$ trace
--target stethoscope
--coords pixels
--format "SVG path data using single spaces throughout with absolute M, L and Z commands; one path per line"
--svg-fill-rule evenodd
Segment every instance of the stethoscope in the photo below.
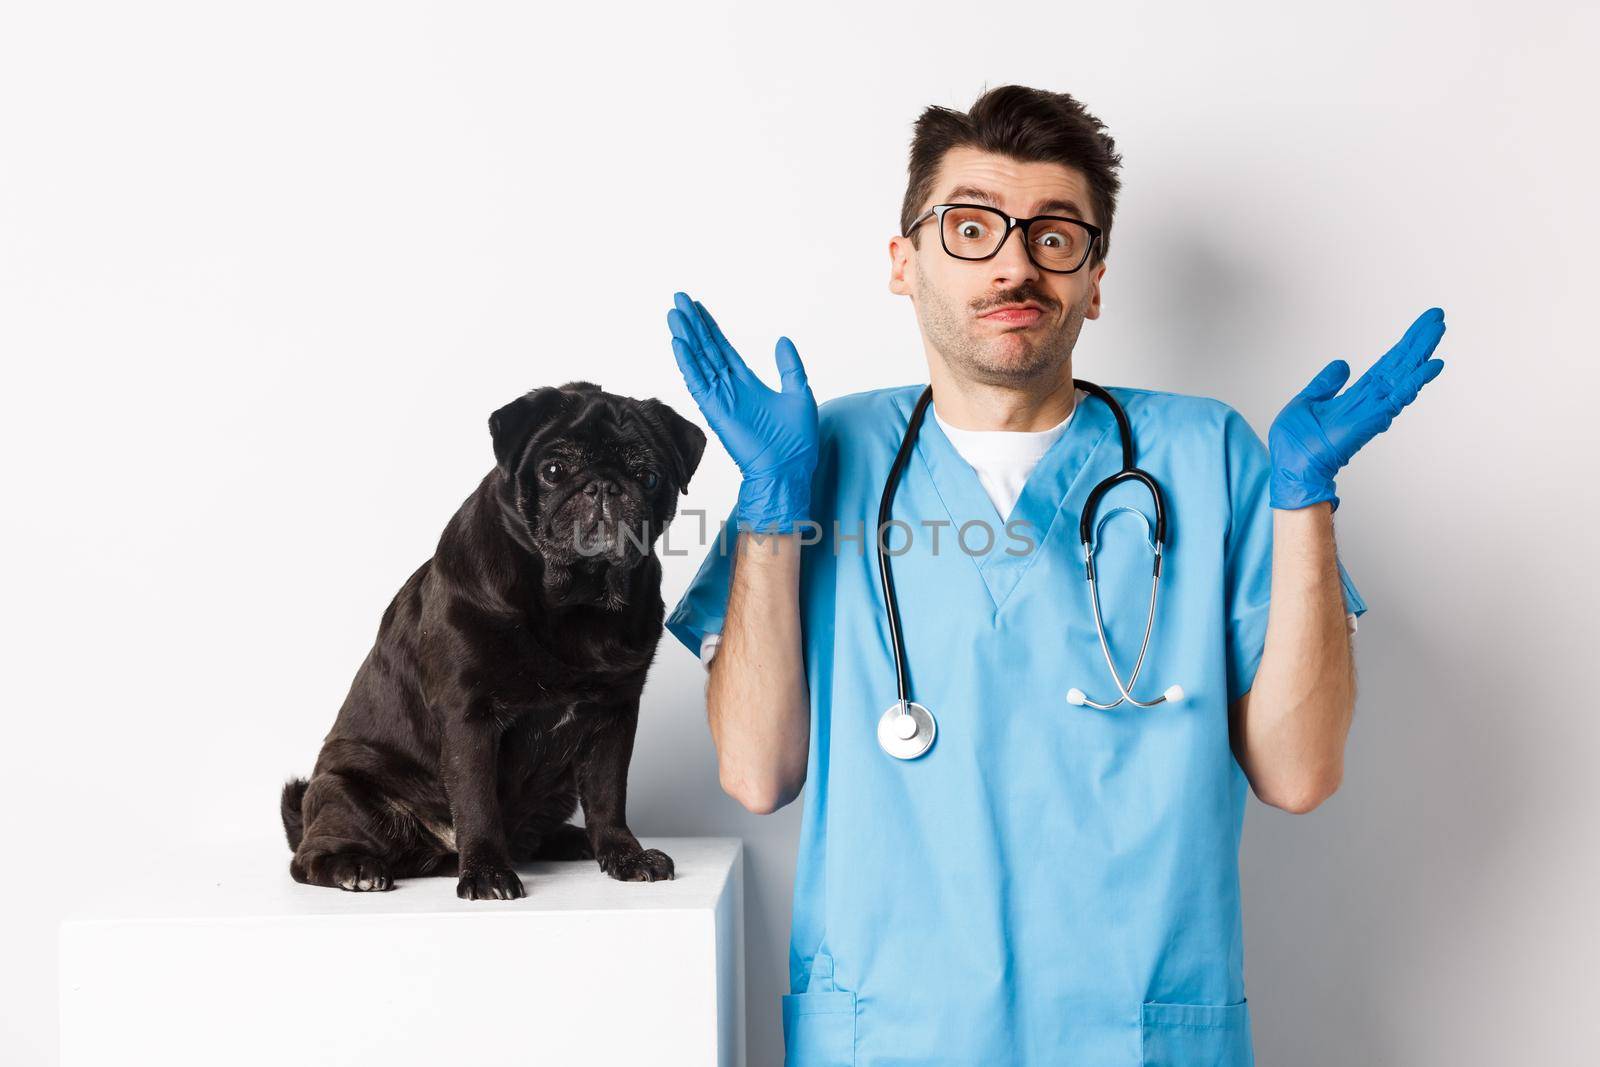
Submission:
M 1065 695 L 1069 703 L 1107 711 L 1126 701 L 1140 707 L 1152 707 L 1166 701 L 1178 702 L 1183 696 L 1182 686 L 1170 685 L 1159 698 L 1145 703 L 1130 694 L 1141 668 L 1153 626 L 1165 539 L 1165 510 L 1162 492 L 1152 476 L 1135 466 L 1131 428 L 1124 410 L 1106 390 L 1090 382 L 1074 378 L 1074 384 L 1104 401 L 1117 420 L 1122 449 L 1122 469 L 1099 482 L 1089 494 L 1080 517 L 1079 530 L 1096 629 L 1107 666 L 1122 696 L 1110 704 L 1096 703 L 1075 686 Z M 1095 533 L 1093 518 L 1101 498 L 1119 482 L 1134 480 L 1145 486 L 1153 499 L 1155 516 L 1153 573 L 1146 628 L 1141 648 L 1129 680 L 1124 684 L 1112 658 L 1104 629 L 1094 562 Z M 878 517 L 877 553 L 894 657 L 898 698 L 878 720 L 879 743 L 889 755 L 902 759 L 914 759 L 929 749 L 937 731 L 934 717 L 926 706 L 910 700 L 902 633 L 890 565 L 883 534 L 890 517 L 893 496 L 900 475 L 909 457 L 932 394 L 931 383 L 922 393 L 913 410 L 884 487 Z

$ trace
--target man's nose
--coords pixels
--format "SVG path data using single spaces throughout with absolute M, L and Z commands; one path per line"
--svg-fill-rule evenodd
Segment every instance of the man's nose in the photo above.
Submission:
M 1029 256 L 1026 246 L 1026 237 L 1021 227 L 1017 227 L 1005 237 L 1000 248 L 988 262 L 997 278 L 1040 277 L 1042 273 Z

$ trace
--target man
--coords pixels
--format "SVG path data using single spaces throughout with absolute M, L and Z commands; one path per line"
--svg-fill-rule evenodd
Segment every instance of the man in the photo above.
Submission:
M 1134 483 L 1114 485 L 1095 508 L 1096 572 L 1105 603 L 1105 651 L 1095 628 L 1077 524 L 1092 487 L 1123 466 L 1118 425 L 1106 401 L 1074 386 L 1071 356 L 1084 320 L 1097 318 L 1121 161 L 1102 125 L 1069 96 L 1009 85 L 986 92 L 966 115 L 933 107 L 917 122 L 900 234 L 890 240 L 890 290 L 912 299 L 928 360 L 933 414 L 915 435 L 890 501 L 899 530 L 886 532 L 912 701 L 929 707 L 937 724 L 927 750 L 896 760 L 880 746 L 879 721 L 898 706 L 893 640 L 874 540 L 881 495 L 923 385 L 867 390 L 816 406 L 795 346 L 779 338 L 780 392 L 751 374 L 703 306 L 680 293 L 667 317 L 688 390 L 742 471 L 733 558 L 714 547 L 667 624 L 680 641 L 709 654 L 708 711 L 724 789 L 754 812 L 772 812 L 805 791 L 784 1024 L 788 1064 L 1252 1064 L 1236 860 L 1246 784 L 1265 802 L 1291 812 L 1309 812 L 1337 788 L 1355 695 L 1350 623 L 1366 606 L 1335 556 L 1333 474 L 1444 366 L 1430 356 L 1445 328 L 1434 307 L 1349 391 L 1345 361 L 1333 361 L 1273 421 L 1268 448 L 1235 409 L 1214 399 L 1124 387 L 1108 388 L 1131 422 L 1135 459 L 1164 492 L 1167 531 L 1159 605 L 1134 698 L 1179 682 L 1183 696 L 1147 707 L 1121 702 L 1107 711 L 1065 699 L 1070 687 L 1113 704 L 1107 657 L 1128 664 L 1146 629 L 1154 502 Z

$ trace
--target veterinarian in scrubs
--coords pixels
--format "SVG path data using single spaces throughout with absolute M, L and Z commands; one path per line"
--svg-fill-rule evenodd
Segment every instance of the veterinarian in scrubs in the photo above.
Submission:
M 867 390 L 816 404 L 794 345 L 778 341 L 781 390 L 768 389 L 745 365 L 704 307 L 680 292 L 668 317 L 677 361 L 695 401 L 744 474 L 725 549 L 716 542 L 666 625 L 692 651 L 716 644 L 708 699 L 724 787 L 757 812 L 804 797 L 783 1024 L 787 1065 L 1245 1065 L 1253 1062 L 1244 976 L 1237 858 L 1247 786 L 1278 808 L 1305 812 L 1335 789 L 1355 694 L 1347 620 L 1366 606 L 1333 552 L 1333 474 L 1443 367 L 1429 356 L 1443 331 L 1442 312 L 1430 308 L 1373 368 L 1341 396 L 1350 367 L 1336 359 L 1282 410 L 1265 445 L 1238 411 L 1214 398 L 1109 386 L 1131 421 L 1136 457 L 1165 491 L 1168 530 L 1158 609 L 1134 695 L 1148 701 L 1176 682 L 1181 701 L 1100 710 L 1065 699 L 1074 686 L 1103 704 L 1117 698 L 1094 627 L 1077 527 L 1091 487 L 1121 467 L 1120 435 L 1108 406 L 1072 385 L 1071 354 L 1084 319 L 1098 318 L 1116 159 L 1068 98 L 1024 89 L 918 132 L 947 145 L 914 174 L 901 234 L 891 241 L 891 289 L 914 302 L 934 396 L 894 494 L 889 544 L 912 698 L 937 718 L 935 741 L 917 758 L 892 758 L 879 743 L 878 722 L 898 692 L 874 536 L 881 492 L 923 384 Z M 1155 517 L 1149 493 L 1122 482 L 1100 501 L 1097 565 L 1108 643 L 1126 679 L 1146 626 Z M 1076 271 L 1045 271 L 1019 225 L 983 260 L 950 255 L 929 209 L 945 203 L 988 204 L 1011 216 L 1068 215 L 1095 227 L 1093 245 Z M 1024 470 L 985 465 L 984 436 L 1040 445 Z M 999 307 L 1025 301 L 1041 312 L 988 318 Z

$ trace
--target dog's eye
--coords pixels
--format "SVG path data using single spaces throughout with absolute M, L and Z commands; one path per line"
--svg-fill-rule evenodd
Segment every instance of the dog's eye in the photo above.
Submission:
M 551 482 L 558 482 L 565 474 L 565 469 L 561 463 L 553 461 L 547 463 L 542 467 L 541 472 L 546 479 Z
M 642 485 L 648 490 L 653 490 L 659 484 L 659 476 L 654 470 L 646 470 L 641 476 L 640 480 Z

